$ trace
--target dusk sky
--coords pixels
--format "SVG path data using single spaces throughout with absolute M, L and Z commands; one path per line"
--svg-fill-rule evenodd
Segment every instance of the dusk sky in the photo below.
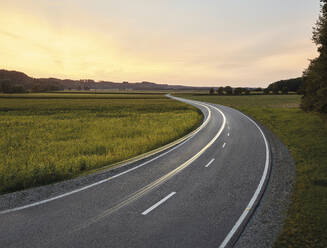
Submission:
M 312 28 L 319 15 L 319 0 L 313 0 L 152 0 L 23 0 L 0 0 L 0 69 L 17 70 L 34 77 L 52 77 L 78 79 L 90 78 L 95 80 L 126 81 L 148 81 L 160 83 L 206 86 L 230 85 L 235 86 L 265 86 L 273 81 L 300 76 L 312 58 L 316 57 L 316 46 L 311 42 Z

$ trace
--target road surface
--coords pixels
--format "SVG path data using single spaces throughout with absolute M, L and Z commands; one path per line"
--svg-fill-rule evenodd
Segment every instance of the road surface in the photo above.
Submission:
M 269 176 L 270 156 L 269 145 L 261 129 L 250 119 L 238 111 L 227 107 L 175 98 L 193 105 L 202 111 L 205 117 L 203 124 L 193 136 L 179 144 L 160 153 L 137 162 L 124 170 L 109 178 L 57 197 L 15 208 L 0 211 L 0 247 L 76 247 L 80 248 L 85 247 L 192 247 L 231 247 L 244 228 L 261 197 Z

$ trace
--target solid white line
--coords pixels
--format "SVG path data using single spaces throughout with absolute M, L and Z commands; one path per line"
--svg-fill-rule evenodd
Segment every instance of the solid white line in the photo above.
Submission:
M 222 147 L 224 148 L 226 145 L 225 141 Z
M 198 129 L 192 136 L 176 146 L 169 150 L 143 163 L 139 165 L 129 169 L 114 176 L 107 178 L 86 186 L 77 189 L 57 196 L 26 205 L 19 207 L 14 208 L 1 211 L 0 210 L 0 215 L 9 213 L 17 211 L 36 206 L 44 204 L 64 197 L 83 191 L 93 187 L 104 183 L 121 176 L 135 170 L 144 166 L 147 164 L 156 160 L 159 158 L 164 156 L 178 148 L 184 144 L 192 138 L 205 127 L 208 123 L 211 117 L 211 112 L 209 108 L 204 104 L 199 103 L 195 103 L 202 106 L 206 108 L 208 112 L 208 114 L 207 118 Z
M 177 193 L 175 192 L 173 192 L 171 193 L 161 200 L 146 210 L 142 213 L 142 215 L 146 215 L 156 208 L 162 204 L 174 195 Z
M 270 158 L 270 154 L 268 142 L 262 130 L 257 124 L 257 123 L 247 116 L 240 112 L 240 113 L 252 122 L 259 130 L 264 140 L 266 151 L 266 158 L 264 171 L 259 184 L 255 192 L 247 206 L 233 227 L 219 247 L 222 248 L 226 247 L 226 246 L 234 235 L 245 219 L 249 213 L 258 197 L 264 185 L 264 183 L 268 175 L 269 164 Z
M 213 163 L 215 159 L 211 159 L 211 161 L 206 165 L 204 166 L 207 168 Z

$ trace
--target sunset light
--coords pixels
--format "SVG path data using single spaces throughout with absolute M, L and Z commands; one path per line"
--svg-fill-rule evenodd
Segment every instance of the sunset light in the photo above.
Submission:
M 251 85 L 256 86 L 265 86 L 270 82 L 278 79 L 300 76 L 309 63 L 308 59 L 315 56 L 315 48 L 310 39 L 312 30 L 312 26 L 319 10 L 319 3 L 314 1 L 297 0 L 287 1 L 263 1 L 253 0 L 244 2 L 239 0 L 227 1 L 107 1 L 100 0 L 90 1 L 46 1 L 34 0 L 30 1 L 4 0 L 0 10 L 0 40 L 1 68 L 22 71 L 34 77 L 53 77 L 79 79 L 90 78 L 97 80 L 126 81 L 140 81 L 145 80 L 163 83 L 205 86 L 218 86 L 222 83 L 229 83 L 235 86 Z

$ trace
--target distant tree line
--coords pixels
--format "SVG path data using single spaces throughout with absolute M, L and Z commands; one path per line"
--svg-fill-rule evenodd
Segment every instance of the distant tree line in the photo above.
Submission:
M 223 95 L 248 95 L 250 94 L 250 90 L 247 88 L 238 87 L 236 88 L 232 88 L 231 86 L 228 86 L 224 87 L 218 87 L 217 89 L 211 88 L 210 87 L 209 94 L 214 95 L 214 94 L 222 96 Z
M 263 93 L 266 94 L 287 94 L 290 92 L 295 92 L 299 94 L 303 94 L 304 88 L 304 81 L 302 77 L 297 78 L 285 80 L 282 80 L 272 83 L 265 89 Z
M 270 84 L 267 88 L 264 89 L 260 87 L 256 88 L 240 87 L 233 88 L 229 86 L 223 87 L 219 87 L 216 91 L 213 87 L 209 90 L 209 94 L 226 95 L 235 95 L 240 96 L 238 95 L 267 94 L 287 94 L 290 92 L 301 94 L 303 94 L 304 90 L 304 79 L 301 77 L 297 78 L 284 80 L 281 80 Z
M 309 66 L 304 72 L 304 95 L 302 99 L 301 107 L 306 111 L 316 111 L 320 112 L 327 113 L 327 0 L 321 0 L 321 14 L 319 18 L 314 27 L 313 36 L 313 42 L 317 45 L 319 56 L 311 61 Z

